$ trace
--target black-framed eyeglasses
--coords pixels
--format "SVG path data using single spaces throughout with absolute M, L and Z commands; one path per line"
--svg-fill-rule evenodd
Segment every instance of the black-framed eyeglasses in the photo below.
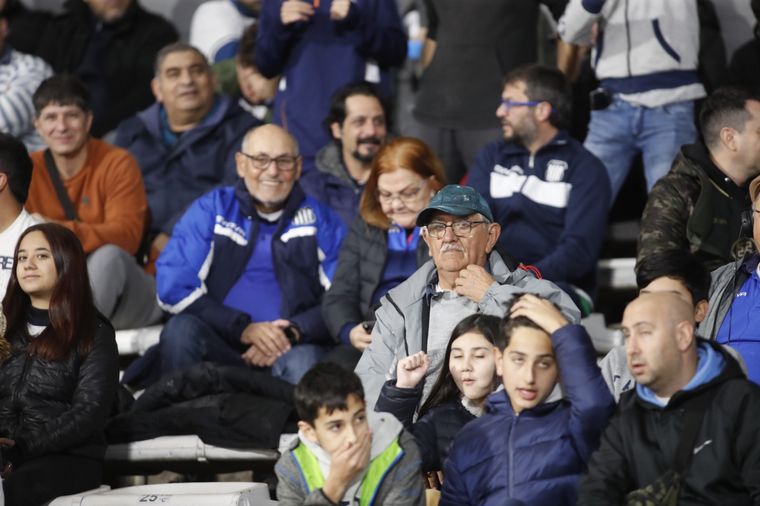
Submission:
M 406 189 L 397 194 L 388 193 L 378 189 L 377 196 L 380 203 L 386 205 L 392 204 L 394 200 L 398 199 L 400 201 L 404 204 L 412 203 L 418 199 L 421 191 L 427 182 L 427 179 L 423 179 L 416 187 Z
M 432 237 L 438 239 L 442 238 L 445 234 L 447 228 L 451 227 L 454 234 L 458 237 L 466 238 L 471 236 L 472 230 L 474 226 L 482 224 L 488 224 L 489 222 L 485 220 L 476 221 L 463 220 L 449 223 L 437 222 L 431 222 L 426 226 L 428 234 Z
M 250 161 L 253 168 L 260 171 L 266 170 L 274 160 L 277 170 L 281 172 L 292 172 L 295 168 L 298 156 L 286 155 L 281 155 L 274 158 L 264 154 L 256 155 L 251 155 L 241 151 L 239 152 Z

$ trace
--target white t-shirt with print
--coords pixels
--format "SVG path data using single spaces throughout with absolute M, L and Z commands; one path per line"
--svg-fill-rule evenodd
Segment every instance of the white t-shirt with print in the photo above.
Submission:
M 0 232 L 0 301 L 4 297 L 14 264 L 14 260 L 13 256 L 16 244 L 21 234 L 29 227 L 38 223 L 24 208 L 15 220 L 8 228 Z

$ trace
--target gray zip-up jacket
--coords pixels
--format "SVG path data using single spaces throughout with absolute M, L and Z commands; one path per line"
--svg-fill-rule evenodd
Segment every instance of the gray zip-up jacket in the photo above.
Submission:
M 698 327 L 698 333 L 707 339 L 714 340 L 726 315 L 730 308 L 736 294 L 751 274 L 757 268 L 760 261 L 760 254 L 756 253 L 745 259 L 741 259 L 718 268 L 711 273 L 711 282 L 709 294 L 708 312 L 705 318 Z
M 368 412 L 373 410 L 384 383 L 395 376 L 397 362 L 401 359 L 423 350 L 423 334 L 427 333 L 428 323 L 422 320 L 429 307 L 429 287 L 438 276 L 433 260 L 426 263 L 404 282 L 387 293 L 381 300 L 381 305 L 375 313 L 376 321 L 372 334 L 372 342 L 364 352 L 355 371 L 361 379 L 364 386 Z M 479 312 L 500 317 L 504 315 L 505 305 L 516 293 L 533 293 L 548 299 L 557 304 L 571 323 L 579 323 L 580 313 L 568 295 L 551 282 L 537 279 L 529 272 L 521 270 L 510 271 L 498 253 L 490 252 L 487 268 L 496 281 L 477 304 Z M 440 364 L 433 362 L 442 360 L 443 353 L 430 354 L 427 349 L 431 362 L 427 374 L 439 370 Z M 436 378 L 426 376 L 424 381 L 431 386 Z M 426 395 L 419 402 L 424 403 Z

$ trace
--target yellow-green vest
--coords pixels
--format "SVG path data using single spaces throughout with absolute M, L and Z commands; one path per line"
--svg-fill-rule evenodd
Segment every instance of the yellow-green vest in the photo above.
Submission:
M 371 460 L 360 486 L 360 506 L 371 506 L 384 478 L 393 465 L 403 456 L 404 452 L 396 438 L 381 454 Z M 303 443 L 299 444 L 292 452 L 308 486 L 308 493 L 323 487 L 325 480 L 316 457 Z

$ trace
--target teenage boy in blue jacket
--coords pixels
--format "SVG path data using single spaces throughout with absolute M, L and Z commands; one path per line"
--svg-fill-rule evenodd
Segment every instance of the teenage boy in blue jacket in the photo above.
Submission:
M 551 302 L 529 293 L 514 300 L 496 339 L 495 357 L 498 373 L 502 378 L 504 389 L 488 396 L 487 413 L 464 427 L 454 441 L 445 466 L 441 505 L 484 504 L 504 504 L 514 499 L 532 505 L 575 505 L 578 481 L 614 408 L 614 401 L 602 377 L 590 339 L 582 326 L 570 324 Z M 555 391 L 558 381 L 561 386 L 561 395 Z

